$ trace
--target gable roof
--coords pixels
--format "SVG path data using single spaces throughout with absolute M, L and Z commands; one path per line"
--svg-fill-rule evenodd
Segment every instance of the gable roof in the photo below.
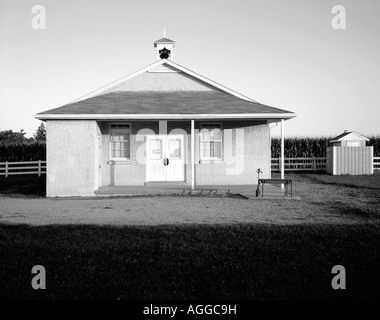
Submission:
M 231 118 L 264 119 L 289 119 L 296 116 L 293 112 L 268 106 L 260 103 L 239 93 L 179 65 L 170 60 L 162 59 L 129 75 L 91 92 L 61 107 L 38 113 L 35 117 L 41 120 L 56 119 L 156 119 L 160 118 L 175 119 Z M 181 73 L 207 87 L 207 91 L 185 91 L 181 90 L 173 91 L 124 91 L 122 84 L 146 72 L 156 72 L 157 68 L 161 73 L 163 67 L 169 68 L 168 72 Z
M 217 90 L 220 90 L 226 93 L 231 94 L 239 98 L 251 101 L 256 101 L 231 89 L 188 69 L 170 60 L 162 59 L 148 66 L 128 75 L 110 83 L 95 90 L 72 101 L 72 102 L 82 100 L 97 95 L 107 92 L 114 87 L 120 84 L 138 76 L 146 72 L 150 72 L 156 70 L 161 67 L 167 67 L 172 69 L 172 71 L 183 72 L 183 73 L 192 77 L 212 87 Z
M 351 131 L 349 132 L 345 132 L 337 136 L 331 140 L 329 141 L 332 143 L 338 142 L 344 140 L 362 140 L 369 141 L 369 139 L 361 135 L 355 131 Z

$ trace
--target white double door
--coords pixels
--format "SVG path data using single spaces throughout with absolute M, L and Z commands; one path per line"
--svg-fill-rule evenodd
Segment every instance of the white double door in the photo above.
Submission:
M 185 171 L 184 137 L 183 135 L 147 135 L 146 172 L 147 181 L 185 181 Z

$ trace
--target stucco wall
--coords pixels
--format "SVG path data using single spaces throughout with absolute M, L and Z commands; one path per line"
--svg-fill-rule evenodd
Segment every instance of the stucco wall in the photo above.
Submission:
M 196 136 L 196 152 L 195 183 L 198 185 L 209 185 L 218 184 L 222 185 L 231 184 L 256 184 L 258 179 L 256 170 L 260 168 L 263 173 L 259 176 L 262 178 L 270 178 L 271 156 L 270 148 L 271 144 L 268 125 L 247 121 L 231 121 L 222 123 L 223 129 L 224 144 L 223 151 L 224 156 L 222 162 L 201 162 L 199 156 L 199 135 Z M 231 138 L 226 138 L 229 134 Z
M 195 125 L 196 133 L 196 148 L 195 158 L 196 162 L 195 179 L 197 185 L 224 184 L 257 184 L 257 175 L 256 171 L 259 167 L 263 171 L 262 178 L 270 178 L 270 138 L 268 125 L 255 121 L 226 121 L 222 122 L 224 142 L 223 153 L 223 160 L 211 162 L 200 161 L 199 131 L 201 123 L 196 121 Z M 102 145 L 101 182 L 103 186 L 112 185 L 116 186 L 129 185 L 142 185 L 146 184 L 145 147 L 145 134 L 159 134 L 159 121 L 124 121 L 131 124 L 131 161 L 110 162 L 110 124 L 115 122 L 100 122 L 99 126 L 102 134 Z M 191 184 L 191 150 L 190 121 L 168 121 L 166 130 L 160 133 L 181 133 L 186 135 L 185 146 L 187 145 L 185 157 L 185 180 L 186 184 Z
M 97 125 L 96 121 L 60 120 L 46 120 L 47 138 L 47 197 L 77 196 L 93 196 L 98 186 L 97 179 L 97 152 L 96 148 L 97 144 Z
M 143 185 L 146 181 L 145 150 L 145 139 L 144 135 L 149 134 L 157 134 L 159 127 L 158 121 L 115 121 L 111 122 L 100 122 L 99 125 L 102 135 L 102 173 L 101 180 L 103 186 Z M 131 137 L 130 150 L 131 160 L 127 161 L 110 161 L 110 125 L 117 123 L 129 123 L 131 126 Z

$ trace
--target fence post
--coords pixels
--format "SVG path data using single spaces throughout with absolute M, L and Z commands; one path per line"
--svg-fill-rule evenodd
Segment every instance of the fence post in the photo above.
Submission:
M 41 160 L 39 160 L 38 163 L 38 175 L 40 178 L 41 174 Z
M 316 159 L 317 158 L 313 157 L 313 171 L 316 172 Z
M 8 161 L 6 161 L 5 164 L 5 177 L 8 177 Z
M 279 157 L 278 160 L 278 164 L 279 172 L 281 172 L 282 166 L 281 157 Z

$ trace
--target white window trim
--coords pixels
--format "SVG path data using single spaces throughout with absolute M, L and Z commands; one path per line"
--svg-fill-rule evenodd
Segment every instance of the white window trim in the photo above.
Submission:
M 131 162 L 132 160 L 132 155 L 131 157 L 132 149 L 132 126 L 130 122 L 114 122 L 109 124 L 109 163 L 122 162 Z M 130 152 L 130 157 L 128 158 L 112 158 L 112 140 L 111 142 L 112 134 L 112 125 L 127 125 L 129 126 L 130 134 L 129 144 Z
M 223 144 L 223 140 L 224 142 L 223 135 L 223 124 L 220 122 L 201 122 L 199 142 L 199 155 L 200 163 L 207 163 L 222 162 L 223 160 L 223 149 L 224 151 Z M 221 156 L 220 158 L 216 157 L 203 157 L 201 152 L 202 142 L 207 142 L 204 140 L 202 140 L 202 130 L 204 125 L 218 125 L 220 126 L 221 134 L 221 141 L 220 139 L 221 145 Z M 210 141 L 212 140 L 207 140 Z
M 352 141 L 347 141 L 346 146 L 349 147 L 360 147 L 361 143 L 359 140 L 354 140 Z

